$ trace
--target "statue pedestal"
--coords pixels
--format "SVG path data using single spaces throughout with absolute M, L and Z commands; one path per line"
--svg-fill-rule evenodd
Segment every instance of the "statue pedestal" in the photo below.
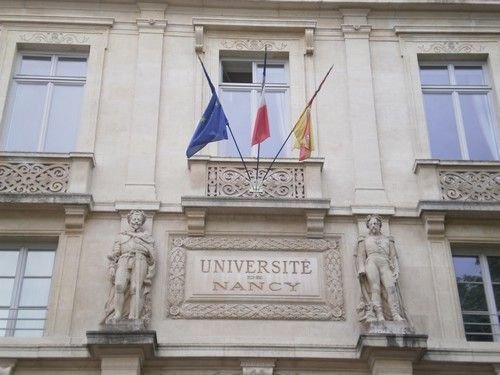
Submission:
M 360 335 L 357 346 L 361 359 L 367 361 L 371 370 L 371 375 L 409 375 L 413 374 L 413 364 L 421 359 L 427 349 L 427 335 L 384 333 L 370 333 Z M 393 323 L 398 325 L 403 324 L 408 324 L 405 322 L 377 322 L 377 328 L 381 330 L 396 327 L 388 327 Z
M 142 331 L 146 331 L 146 326 L 143 320 L 139 319 L 135 319 L 133 320 L 120 320 L 110 323 L 104 323 L 100 325 L 100 331 L 113 332 L 119 332 Z
M 415 334 L 414 328 L 406 321 L 376 321 L 372 322 L 367 322 L 362 325 L 361 333 L 369 335 L 373 334 L 384 335 L 391 334 L 402 335 Z
M 87 331 L 87 347 L 92 357 L 101 360 L 101 374 L 108 375 L 116 374 L 127 375 L 136 375 L 140 373 L 145 359 L 154 358 L 156 353 L 157 345 L 156 332 L 148 330 L 131 330 L 126 328 L 137 326 L 137 322 L 133 321 L 123 321 L 116 324 L 108 324 L 101 326 L 106 329 L 95 331 Z

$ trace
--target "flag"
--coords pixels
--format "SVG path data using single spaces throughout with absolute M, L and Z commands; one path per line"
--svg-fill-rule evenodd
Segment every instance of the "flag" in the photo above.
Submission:
M 321 89 L 328 76 L 333 68 L 333 64 L 329 69 L 320 83 L 319 87 L 316 90 L 311 98 L 308 102 L 306 106 L 298 120 L 292 129 L 292 131 L 296 139 L 293 148 L 300 149 L 299 156 L 300 161 L 304 160 L 310 157 L 313 150 L 313 141 L 311 120 L 310 113 L 310 109 L 315 98 Z
M 299 119 L 293 129 L 294 135 L 296 139 L 294 144 L 294 148 L 299 149 L 299 161 L 305 160 L 311 156 L 311 151 L 314 151 L 313 144 L 313 138 L 312 131 L 310 110 L 310 106 L 308 106 Z
M 256 115 L 251 143 L 252 146 L 262 143 L 265 140 L 270 137 L 269 121 L 268 116 L 267 106 L 265 98 L 265 85 L 266 73 L 267 51 L 267 45 L 265 49 L 262 84 L 261 91 L 261 99 L 259 107 Z
M 209 143 L 219 141 L 228 138 L 226 126 L 228 126 L 228 121 L 222 107 L 213 85 L 202 61 L 199 59 L 211 90 L 212 96 L 194 133 L 187 149 L 186 154 L 188 158 L 194 155 Z

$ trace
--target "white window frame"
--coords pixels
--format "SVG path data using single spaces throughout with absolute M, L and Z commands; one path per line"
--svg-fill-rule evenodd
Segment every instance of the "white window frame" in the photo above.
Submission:
M 262 82 L 242 83 L 233 83 L 223 82 L 223 67 L 222 65 L 224 61 L 239 61 L 252 63 L 252 80 L 259 79 L 257 65 L 263 65 L 263 58 L 243 58 L 221 57 L 219 60 L 219 85 L 218 90 L 220 98 L 222 95 L 222 91 L 250 91 L 250 99 L 251 127 L 253 125 L 258 107 L 260 103 L 260 90 L 262 86 Z M 287 79 L 285 83 L 268 83 L 266 80 L 265 88 L 265 92 L 284 92 L 284 99 L 288 106 L 285 121 L 285 125 L 289 123 L 290 113 L 290 86 L 289 61 L 285 59 L 267 59 L 267 65 L 283 64 L 284 68 L 284 74 Z M 286 147 L 290 142 L 289 140 L 281 152 L 283 156 L 279 158 L 285 158 L 290 156 L 290 147 Z M 257 147 L 251 147 L 249 157 L 257 157 Z M 225 156 L 221 147 L 219 147 L 218 154 L 221 156 Z M 285 135 L 291 130 L 286 128 L 282 130 Z M 230 134 L 227 141 L 233 142 Z M 246 157 L 244 153 L 242 151 L 243 157 Z M 285 140 L 282 139 L 280 145 Z
M 500 324 L 499 317 L 500 307 L 496 306 L 494 290 L 489 268 L 488 266 L 487 257 L 500 257 L 500 252 L 488 248 L 482 249 L 458 248 L 460 249 L 453 249 L 452 256 L 455 257 L 465 256 L 474 257 L 478 257 L 484 288 L 485 296 L 491 327 L 493 342 L 500 342 Z M 460 301 L 460 297 L 458 291 L 458 284 L 457 286 L 456 292 L 457 294 L 457 300 Z M 477 312 L 470 312 L 471 315 L 478 315 Z M 462 315 L 469 313 L 461 310 Z M 465 325 L 462 321 L 464 329 L 465 329 Z M 456 276 L 455 269 L 454 272 Z
M 449 80 L 449 85 L 432 85 L 421 83 L 421 90 L 422 94 L 430 93 L 437 94 L 452 94 L 452 99 L 453 107 L 462 160 L 471 160 L 469 153 L 459 98 L 459 93 L 476 94 L 486 94 L 489 110 L 487 114 L 488 118 L 494 138 L 493 140 L 495 147 L 493 151 L 495 153 L 493 160 L 499 160 L 499 137 L 498 126 L 494 110 L 494 101 L 492 97 L 492 93 L 493 89 L 490 83 L 491 81 L 486 63 L 479 61 L 426 61 L 419 61 L 419 72 L 422 67 L 429 66 L 434 66 L 447 67 Z M 455 66 L 481 66 L 484 80 L 484 85 L 458 85 L 454 74 Z M 429 150 L 431 146 L 430 134 L 428 132 L 429 138 Z
M 52 152 L 44 149 L 49 122 L 50 106 L 55 84 L 73 86 L 82 86 L 82 103 L 79 104 L 83 110 L 83 96 L 87 80 L 89 59 L 88 54 L 75 52 L 59 53 L 28 51 L 21 51 L 17 54 L 12 81 L 9 90 L 7 102 L 7 108 L 0 145 L 2 150 L 5 150 L 12 125 L 12 114 L 14 101 L 16 93 L 14 82 L 26 83 L 31 84 L 42 83 L 47 84 L 47 89 L 38 142 L 38 146 L 36 150 L 28 150 L 31 152 Z M 59 58 L 81 58 L 86 60 L 87 68 L 86 75 L 83 77 L 74 76 L 76 77 L 55 76 L 56 63 Z M 32 57 L 51 57 L 51 66 L 49 75 L 39 76 L 20 74 L 22 59 L 27 56 Z M 81 118 L 76 133 L 80 134 L 81 125 Z M 78 148 L 78 135 L 75 140 L 75 148 Z
M 14 251 L 19 253 L 17 263 L 16 271 L 14 277 L 13 287 L 10 304 L 9 306 L 1 306 L 1 308 L 9 310 L 4 336 L 0 335 L 0 337 L 10 337 L 15 336 L 16 330 L 40 331 L 42 337 L 46 328 L 48 312 L 50 301 L 51 290 L 53 286 L 52 280 L 54 275 L 56 250 L 57 245 L 51 242 L 49 243 L 39 243 L 35 244 L 31 243 L 7 243 L 0 246 L 0 251 Z M 28 253 L 35 251 L 49 251 L 54 253 L 54 261 L 51 272 L 49 294 L 48 292 L 49 299 L 46 306 L 41 306 L 19 307 L 21 296 L 23 280 L 26 279 L 25 275 Z M 25 320 L 44 320 L 44 325 L 43 329 L 37 328 L 16 328 L 17 322 L 24 319 L 18 319 L 18 311 L 21 310 L 45 310 L 47 313 L 45 319 L 37 318 L 31 318 Z M 49 277 L 43 276 L 33 276 L 29 278 L 42 278 L 46 279 Z M 0 279 L 7 278 L 13 277 L 0 277 Z M 0 320 L 4 320 L 2 317 Z

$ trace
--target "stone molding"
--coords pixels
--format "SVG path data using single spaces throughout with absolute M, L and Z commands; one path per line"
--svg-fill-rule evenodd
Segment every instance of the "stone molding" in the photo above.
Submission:
M 242 359 L 241 362 L 242 371 L 242 375 L 272 375 L 274 370 L 276 360 L 274 359 L 258 358 L 260 359 Z
M 17 23 L 15 24 L 24 23 L 49 24 L 72 25 L 95 26 L 111 26 L 115 23 L 115 18 L 105 17 L 83 17 L 61 16 L 52 15 L 48 16 L 38 15 L 4 15 L 0 15 L 0 23 Z
M 397 35 L 406 34 L 477 34 L 496 34 L 500 33 L 500 28 L 495 26 L 477 25 L 462 25 L 458 26 L 450 25 L 423 25 L 407 26 L 397 25 L 394 27 L 394 31 Z
M 167 317 L 174 319 L 257 319 L 280 320 L 344 320 L 343 284 L 342 279 L 342 259 L 339 239 L 310 239 L 286 237 L 265 238 L 225 236 L 189 237 L 179 236 L 173 236 L 168 252 Z M 206 250 L 249 250 L 314 251 L 323 253 L 326 293 L 324 302 L 303 304 L 296 303 L 290 304 L 282 303 L 229 303 L 201 302 L 193 303 L 185 300 L 186 263 L 187 251 Z
M 71 233 L 72 234 L 79 234 L 83 232 L 84 227 L 85 219 L 88 213 L 88 209 L 86 206 L 68 205 L 64 205 L 65 215 L 65 233 L 67 234 Z
M 419 44 L 417 48 L 420 53 L 438 53 L 461 54 L 480 53 L 484 51 L 484 46 L 471 42 L 453 41 L 449 40 L 451 41 L 435 42 Z
M 288 46 L 286 42 L 278 41 L 267 39 L 222 39 L 219 43 L 221 49 L 234 50 L 259 51 L 264 51 L 265 47 L 270 51 L 286 51 Z
M 83 35 L 74 33 L 62 32 L 54 32 L 29 32 L 21 35 L 20 40 L 24 42 L 39 43 L 62 44 L 77 44 L 81 45 L 88 44 L 90 39 Z

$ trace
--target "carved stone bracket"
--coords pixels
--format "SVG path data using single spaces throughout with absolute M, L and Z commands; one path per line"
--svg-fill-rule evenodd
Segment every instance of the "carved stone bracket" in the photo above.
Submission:
M 201 208 L 199 209 L 186 209 L 185 212 L 187 220 L 188 236 L 205 236 L 205 227 L 206 209 Z
M 85 219 L 89 209 L 85 206 L 69 205 L 64 206 L 65 214 L 65 233 L 67 234 L 71 233 L 72 234 L 78 234 L 83 231 Z
M 344 311 L 340 239 L 310 239 L 287 237 L 268 237 L 258 238 L 252 237 L 218 236 L 195 237 L 173 236 L 168 253 L 168 265 L 167 316 L 174 319 L 264 319 L 287 320 L 344 320 Z M 204 254 L 213 250 L 218 254 L 230 251 L 232 255 L 239 251 L 243 254 L 256 251 L 269 253 L 288 252 L 293 256 L 294 252 L 317 254 L 317 259 L 321 259 L 322 269 L 318 268 L 319 276 L 324 284 L 324 297 L 305 303 L 281 298 L 278 303 L 268 299 L 254 299 L 250 302 L 239 302 L 226 298 L 222 301 L 190 299 L 186 297 L 187 266 L 189 256 L 195 257 L 198 250 Z
M 196 53 L 203 53 L 204 51 L 204 27 L 201 25 L 196 25 L 194 26 L 195 38 L 195 49 Z
M 309 29 L 305 29 L 305 43 L 306 49 L 305 51 L 306 55 L 311 56 L 313 55 L 314 51 L 314 29 L 312 28 L 307 28 Z
M 326 211 L 321 211 L 306 211 L 306 232 L 308 238 L 323 238 L 324 234 L 324 220 L 326 215 Z
M 445 232 L 445 213 L 438 213 L 429 212 L 421 214 L 425 224 L 425 228 L 428 238 L 444 238 Z

